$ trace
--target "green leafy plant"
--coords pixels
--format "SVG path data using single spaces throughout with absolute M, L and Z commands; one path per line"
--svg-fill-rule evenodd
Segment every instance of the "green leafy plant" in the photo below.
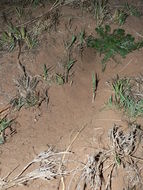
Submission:
M 89 36 L 86 41 L 87 43 L 87 47 L 95 48 L 97 52 L 101 53 L 99 54 L 104 54 L 104 58 L 102 60 L 102 69 L 104 72 L 106 65 L 105 63 L 111 58 L 113 59 L 118 54 L 123 58 L 125 58 L 127 54 L 135 50 L 137 50 L 143 47 L 143 41 L 141 41 L 135 42 L 135 38 L 130 34 L 126 34 L 124 29 L 119 29 L 121 28 L 115 29 L 111 34 L 111 29 L 109 25 L 106 25 L 105 28 L 101 27 L 96 28 L 96 31 L 99 36 L 99 38 L 94 38 L 93 36 Z
M 5 133 L 4 133 L 6 128 L 10 127 L 12 123 L 12 120 L 8 120 L 5 116 L 3 119 L 0 119 L 0 144 L 3 144 L 5 141 Z
M 142 95 L 143 91 L 143 80 L 142 76 L 135 78 L 119 78 L 119 76 L 117 76 L 117 78 L 113 80 L 112 84 L 113 92 L 114 90 L 114 95 L 110 96 L 108 104 L 111 106 L 114 106 L 119 109 L 123 110 L 129 117 L 134 117 L 143 116 L 143 99 Z

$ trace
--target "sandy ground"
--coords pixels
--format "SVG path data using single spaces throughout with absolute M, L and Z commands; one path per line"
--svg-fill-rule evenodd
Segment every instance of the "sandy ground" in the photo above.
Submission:
M 112 60 L 107 63 L 107 67 L 104 73 L 101 70 L 100 57 L 91 49 L 84 49 L 82 59 L 76 48 L 73 51 L 73 57 L 77 60 L 72 70 L 74 73 L 68 84 L 58 85 L 54 83 L 50 85 L 44 84 L 44 88 L 48 88 L 49 102 L 48 107 L 44 102 L 39 108 L 35 107 L 27 109 L 23 108 L 18 112 L 12 112 L 10 117 L 16 117 L 16 121 L 15 125 L 16 133 L 6 138 L 6 143 L 0 146 L 0 176 L 4 177 L 17 166 L 20 166 L 11 174 L 14 176 L 29 162 L 38 154 L 43 151 L 48 149 L 48 146 L 56 147 L 59 150 L 65 150 L 78 131 L 84 126 L 85 127 L 73 144 L 71 149 L 75 154 L 77 159 L 86 160 L 88 154 L 96 152 L 97 148 L 103 148 L 107 146 L 108 140 L 108 131 L 115 123 L 127 127 L 127 118 L 120 112 L 116 110 L 111 110 L 104 105 L 112 93 L 112 89 L 105 83 L 117 75 L 124 76 L 135 76 L 143 72 L 143 55 L 142 57 L 143 50 L 136 51 L 128 55 L 125 59 L 121 60 L 122 64 L 115 64 Z M 83 16 L 79 10 L 66 7 L 62 9 L 62 15 L 56 32 L 44 33 L 40 38 L 40 45 L 35 49 L 30 51 L 26 50 L 22 50 L 20 58 L 27 70 L 31 75 L 42 75 L 44 63 L 48 67 L 52 66 L 56 71 L 60 70 L 60 65 L 66 54 L 64 47 L 64 41 L 71 39 L 72 34 L 78 34 L 83 28 L 89 34 L 95 34 L 94 30 L 96 26 L 95 22 L 91 15 L 84 13 Z M 19 77 L 20 72 L 17 66 L 17 59 L 18 47 L 13 52 L 0 52 L 0 109 L 6 106 L 12 97 L 16 95 L 16 89 L 14 81 Z M 55 180 L 49 181 L 36 180 L 25 186 L 20 186 L 11 189 L 15 190 L 31 190 L 35 189 L 46 190 L 55 190 L 59 188 L 59 179 Z M 142 16 L 140 19 L 133 17 L 129 17 L 123 28 L 137 38 L 139 33 L 143 32 L 143 21 Z M 99 74 L 99 83 L 95 100 L 96 101 L 92 102 L 92 72 Z M 121 176 L 119 171 L 113 184 L 113 190 L 120 190 L 123 186 L 122 180 L 118 180 Z M 70 33 L 66 27 L 69 22 L 69 18 L 72 18 Z M 47 8 L 41 8 L 33 13 L 37 15 Z M 115 24 L 113 28 L 117 27 Z M 142 125 L 142 118 L 140 122 Z

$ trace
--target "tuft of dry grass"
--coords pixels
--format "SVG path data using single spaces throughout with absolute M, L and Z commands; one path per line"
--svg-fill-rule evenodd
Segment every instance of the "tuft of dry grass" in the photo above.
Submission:
M 113 174 L 118 171 L 119 167 L 123 169 L 125 175 L 126 187 L 130 184 L 129 188 L 137 187 L 141 185 L 142 185 L 143 181 L 142 180 L 142 173 L 140 168 L 139 167 L 139 162 L 143 161 L 143 158 L 135 156 L 139 147 L 143 133 L 143 132 L 139 126 L 135 124 L 131 124 L 126 133 L 122 130 L 120 126 L 116 125 L 115 124 L 109 132 L 109 138 L 110 142 L 108 148 L 106 149 L 101 150 L 97 150 L 97 153 L 89 156 L 82 170 L 78 184 L 76 189 L 79 190 L 88 188 L 94 190 L 102 190 L 100 189 L 108 190 L 112 190 L 112 184 L 114 181 Z
M 22 106 L 29 107 L 37 105 L 40 106 L 43 101 L 46 101 L 48 105 L 49 98 L 48 97 L 48 92 L 46 89 L 44 94 L 42 94 L 38 89 L 37 91 L 38 82 L 39 84 L 40 80 L 38 76 L 32 76 L 28 74 L 25 67 L 20 63 L 20 67 L 22 70 L 23 74 L 15 81 L 17 89 L 17 96 L 12 99 L 10 103 L 11 103 L 12 107 L 17 108 L 19 110 Z
M 24 167 L 24 168 L 15 178 L 9 179 L 11 173 L 9 173 L 6 177 L 2 178 L 0 178 L 0 189 L 2 190 L 6 190 L 12 187 L 18 186 L 19 185 L 26 184 L 29 182 L 35 180 L 33 179 L 51 180 L 55 179 L 58 177 L 65 175 L 67 175 L 69 172 L 65 170 L 65 167 L 62 167 L 61 169 L 61 165 L 63 166 L 64 164 L 63 162 L 62 164 L 62 159 L 63 155 L 68 154 L 68 152 L 60 152 L 56 151 L 51 148 L 50 148 L 46 151 L 42 152 L 38 155 L 29 163 Z M 25 175 L 25 171 L 27 171 L 27 169 L 30 169 L 30 166 L 36 164 L 35 169 L 31 170 L 33 171 L 27 172 Z

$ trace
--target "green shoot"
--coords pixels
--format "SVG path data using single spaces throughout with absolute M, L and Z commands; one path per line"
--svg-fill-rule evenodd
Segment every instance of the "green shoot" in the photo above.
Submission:
M 12 122 L 12 120 L 8 120 L 5 118 L 1 119 L 0 120 L 0 144 L 3 144 L 5 142 L 5 138 L 4 133 L 5 129 L 11 126 Z
M 46 82 L 48 78 L 48 73 L 49 69 L 47 68 L 46 64 L 44 64 L 43 71 L 43 77 Z
M 93 73 L 92 76 L 92 102 L 93 104 L 95 100 L 96 86 L 96 82 L 95 73 Z
M 97 87 L 98 87 L 99 79 L 96 73 L 96 76 L 95 73 L 92 73 L 92 103 L 94 103 L 96 95 Z
M 122 9 L 119 9 L 115 10 L 115 14 L 114 12 L 113 18 L 114 22 L 120 25 L 123 25 L 125 22 L 128 16 L 128 14 Z
M 24 8 L 22 7 L 15 7 L 16 14 L 17 14 L 19 18 L 23 17 L 24 13 Z
M 74 35 L 72 35 L 72 39 L 70 43 L 67 47 L 67 49 L 70 49 L 72 47 L 76 40 L 76 36 Z
M 56 73 L 56 83 L 59 85 L 63 85 L 65 83 L 64 76 L 63 76 L 60 74 Z
M 79 37 L 79 42 L 81 46 L 83 45 L 85 37 L 85 30 L 84 30 L 80 32 Z
M 65 66 L 65 74 L 64 79 L 65 77 L 65 83 L 67 83 L 69 78 L 69 73 L 75 62 L 75 60 L 72 60 L 70 59 Z

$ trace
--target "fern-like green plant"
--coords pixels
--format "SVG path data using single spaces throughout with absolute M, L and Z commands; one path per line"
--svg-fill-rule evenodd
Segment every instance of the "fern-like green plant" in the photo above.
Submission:
M 102 70 L 104 71 L 106 66 L 106 62 L 110 59 L 114 59 L 114 57 L 118 54 L 123 58 L 125 58 L 127 54 L 135 50 L 139 49 L 143 47 L 143 40 L 141 41 L 135 42 L 135 38 L 130 34 L 126 34 L 124 29 L 119 29 L 121 28 L 115 29 L 111 34 L 111 29 L 109 25 L 106 25 L 105 28 L 101 27 L 96 28 L 96 31 L 99 36 L 99 38 L 96 38 L 92 36 L 89 36 L 86 41 L 87 43 L 87 47 L 90 47 L 96 49 L 96 51 L 100 53 L 100 54 L 104 54 L 104 58 L 102 60 Z

